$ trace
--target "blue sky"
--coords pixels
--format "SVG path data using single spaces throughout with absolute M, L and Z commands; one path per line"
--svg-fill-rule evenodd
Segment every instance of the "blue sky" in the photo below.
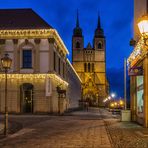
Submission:
M 123 91 L 117 90 L 115 89 L 123 88 L 123 84 L 117 83 L 119 85 L 114 85 L 115 78 L 118 78 L 115 80 L 121 82 L 123 79 L 123 63 L 124 57 L 128 57 L 132 50 L 133 49 L 129 46 L 129 42 L 133 35 L 133 0 L 53 0 L 0 0 L 0 8 L 31 8 L 35 11 L 54 28 L 57 30 L 70 52 L 69 58 L 71 59 L 71 44 L 73 28 L 75 27 L 76 17 L 76 12 L 79 8 L 79 13 L 80 25 L 83 30 L 84 39 L 85 47 L 89 41 L 92 43 L 94 32 L 96 28 L 97 24 L 98 12 L 99 11 L 101 18 L 101 25 L 104 30 L 106 38 L 106 55 L 108 78 L 111 84 L 111 91 L 116 91 L 121 96 L 123 96 Z

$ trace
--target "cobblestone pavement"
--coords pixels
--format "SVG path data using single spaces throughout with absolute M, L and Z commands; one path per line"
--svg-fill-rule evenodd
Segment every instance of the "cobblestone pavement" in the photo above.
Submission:
M 104 118 L 104 121 L 107 127 L 107 131 L 109 132 L 111 139 L 112 142 L 114 146 L 112 147 L 117 148 L 148 148 L 148 129 L 142 127 L 142 126 L 135 124 L 137 123 L 127 122 L 119 122 L 121 121 L 117 118 L 109 118 L 107 117 L 112 116 L 110 113 L 110 116 L 108 112 L 104 110 L 100 110 L 101 114 L 108 118 Z
M 21 128 L 16 132 L 12 134 L 8 134 L 10 135 L 5 139 L 0 139 L 0 148 L 30 148 L 34 147 L 41 148 L 111 148 L 110 139 L 106 130 L 106 128 L 102 119 L 100 113 L 98 109 L 91 109 L 89 112 L 83 111 L 73 113 L 69 116 L 52 116 L 44 115 L 40 116 L 30 115 L 14 115 L 9 116 L 10 120 L 10 122 L 14 122 L 19 124 Z

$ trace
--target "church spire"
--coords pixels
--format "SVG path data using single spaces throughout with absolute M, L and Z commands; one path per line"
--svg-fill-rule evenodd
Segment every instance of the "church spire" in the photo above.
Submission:
M 79 28 L 79 17 L 78 8 L 77 11 L 77 18 L 76 23 L 76 27 Z
M 94 36 L 95 38 L 102 37 L 100 38 L 104 37 L 104 32 L 102 28 L 101 27 L 100 15 L 98 13 L 98 22 L 96 30 L 95 28 L 95 34 Z
M 82 37 L 82 30 L 79 25 L 79 15 L 78 10 L 77 8 L 77 13 L 76 22 L 76 26 L 73 31 L 73 36 L 78 37 Z
M 100 15 L 98 13 L 98 23 L 97 28 L 100 29 L 101 27 L 100 19 Z

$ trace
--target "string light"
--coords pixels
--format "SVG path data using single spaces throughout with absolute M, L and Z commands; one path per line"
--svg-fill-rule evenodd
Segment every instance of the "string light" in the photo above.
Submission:
M 55 74 L 8 74 L 8 79 L 27 79 L 31 80 L 36 79 L 43 79 L 50 78 L 57 82 L 65 85 L 68 86 L 68 83 L 61 78 Z M 0 74 L 0 79 L 4 79 L 5 78 L 5 74 Z

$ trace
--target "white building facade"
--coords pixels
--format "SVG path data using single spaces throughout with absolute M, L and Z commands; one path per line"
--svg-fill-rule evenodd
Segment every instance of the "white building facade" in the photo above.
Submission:
M 68 51 L 59 35 L 56 30 L 49 25 L 32 10 L 30 9 L 12 9 L 7 10 L 0 10 L 0 19 L 4 21 L 2 23 L 0 26 L 0 59 L 7 53 L 12 60 L 12 66 L 9 71 L 8 78 L 8 111 L 14 113 L 62 113 L 69 108 L 73 106 L 69 102 L 68 87 L 72 86 L 68 82 L 68 66 L 72 69 L 66 57 L 68 53 Z M 1 68 L 0 79 L 0 112 L 4 112 L 5 107 L 5 103 L 4 99 L 5 93 L 4 89 L 5 87 L 5 76 Z M 77 82 L 80 87 L 81 85 L 80 79 L 75 73 L 74 78 L 79 80 Z M 59 92 L 57 91 L 57 87 L 65 93 L 59 95 Z

